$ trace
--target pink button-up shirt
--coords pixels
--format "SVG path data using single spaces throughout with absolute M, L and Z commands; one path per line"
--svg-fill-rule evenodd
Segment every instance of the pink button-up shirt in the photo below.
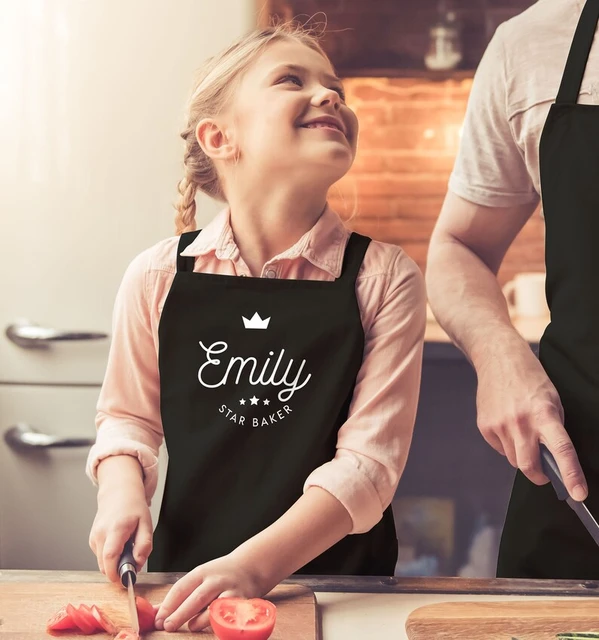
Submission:
M 345 506 L 352 519 L 354 533 L 366 532 L 377 523 L 392 500 L 405 465 L 412 437 L 419 391 L 426 312 L 426 298 L 423 277 L 415 263 L 397 246 L 374 241 L 369 246 L 356 282 L 356 291 L 365 337 L 364 354 L 347 419 L 338 432 L 336 455 L 332 460 L 314 470 L 306 480 L 304 490 L 316 485 L 331 493 Z M 107 456 L 124 454 L 137 457 L 143 469 L 146 494 L 149 502 L 157 486 L 159 448 L 164 438 L 159 407 L 158 328 L 162 309 L 175 274 L 178 236 L 160 242 L 135 258 L 126 271 L 115 302 L 113 321 L 113 336 L 106 372 L 97 407 L 97 439 L 88 456 L 87 474 L 96 484 L 98 463 Z M 268 261 L 263 268 L 262 277 L 294 279 L 332 280 L 340 276 L 345 248 L 350 233 L 335 213 L 327 208 L 314 226 L 292 247 Z M 236 244 L 229 221 L 229 213 L 226 208 L 212 220 L 182 255 L 195 257 L 195 272 L 243 276 L 250 274 Z M 208 314 L 211 301 L 205 300 Z

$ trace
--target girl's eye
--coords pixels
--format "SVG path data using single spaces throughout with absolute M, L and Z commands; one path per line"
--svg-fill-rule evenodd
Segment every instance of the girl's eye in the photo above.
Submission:
M 301 87 L 303 84 L 301 80 L 297 75 L 289 74 L 284 76 L 281 80 L 281 82 L 292 82 L 297 85 Z
M 300 87 L 303 87 L 303 82 L 299 76 L 292 74 L 288 74 L 283 76 L 279 82 L 282 83 L 291 82 L 295 84 Z M 345 102 L 345 93 L 342 87 L 338 86 L 339 87 L 331 87 L 332 90 L 337 92 L 341 100 Z
M 340 87 L 332 87 L 332 89 L 338 93 L 342 101 L 345 101 L 346 95 L 345 97 L 345 92 L 342 87 L 338 86 Z

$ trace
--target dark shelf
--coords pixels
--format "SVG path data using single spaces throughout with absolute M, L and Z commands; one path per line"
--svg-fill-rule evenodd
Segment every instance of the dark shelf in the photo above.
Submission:
M 434 81 L 472 79 L 476 69 L 458 69 L 443 71 L 435 71 L 424 68 L 402 68 L 396 67 L 394 68 L 338 68 L 337 72 L 341 78 L 369 77 L 378 78 L 425 78 Z

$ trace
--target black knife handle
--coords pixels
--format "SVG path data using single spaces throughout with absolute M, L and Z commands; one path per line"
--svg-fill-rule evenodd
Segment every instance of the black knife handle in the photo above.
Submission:
M 128 585 L 129 578 L 135 586 L 137 575 L 137 569 L 133 554 L 133 544 L 132 540 L 128 540 L 125 545 L 119 560 L 118 571 L 119 577 L 125 589 Z
M 565 486 L 555 459 L 549 450 L 544 444 L 540 444 L 541 456 L 541 463 L 544 474 L 549 478 L 551 482 L 559 500 L 565 500 L 570 496 Z

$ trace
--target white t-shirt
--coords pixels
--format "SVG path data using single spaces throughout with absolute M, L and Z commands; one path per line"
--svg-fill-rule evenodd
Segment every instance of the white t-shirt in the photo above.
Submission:
M 467 108 L 460 145 L 449 183 L 450 190 L 465 199 L 480 205 L 502 207 L 538 202 L 540 193 L 539 160 L 539 141 L 549 109 L 556 97 L 567 57 L 584 0 L 540 0 L 522 13 L 499 26 L 485 52 L 476 72 Z M 599 40 L 596 33 L 578 99 L 580 103 L 599 104 Z

